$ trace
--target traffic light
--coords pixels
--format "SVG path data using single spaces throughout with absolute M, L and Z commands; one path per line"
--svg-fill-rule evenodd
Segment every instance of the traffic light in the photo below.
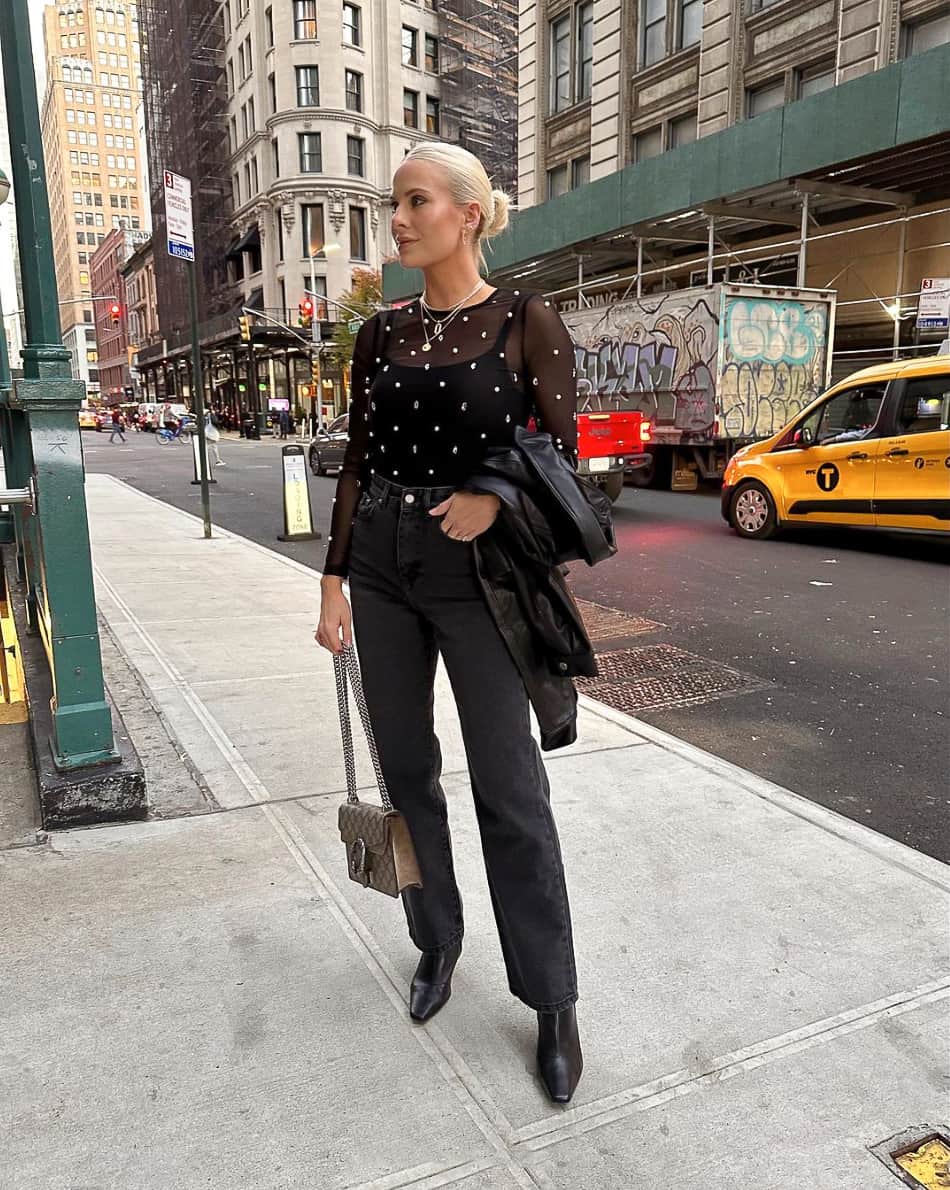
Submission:
M 312 300 L 308 297 L 304 297 L 299 303 L 299 325 L 305 328 L 309 328 L 312 323 L 314 311 L 314 305 Z
M 249 342 L 251 338 L 250 323 L 249 318 L 243 314 L 238 320 L 240 337 L 242 341 Z
M 321 378 L 319 356 L 313 356 L 311 360 L 311 377 L 313 385 L 319 387 Z
M 109 311 L 112 325 L 115 326 L 120 325 L 122 309 L 120 304 L 114 301 L 110 306 Z

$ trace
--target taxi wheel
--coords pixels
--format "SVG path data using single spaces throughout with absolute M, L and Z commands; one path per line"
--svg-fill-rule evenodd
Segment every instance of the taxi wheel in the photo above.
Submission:
M 774 501 L 766 487 L 758 482 L 752 481 L 739 485 L 733 497 L 730 508 L 730 522 L 734 530 L 742 537 L 754 539 L 767 539 L 773 535 L 777 527 L 777 519 Z

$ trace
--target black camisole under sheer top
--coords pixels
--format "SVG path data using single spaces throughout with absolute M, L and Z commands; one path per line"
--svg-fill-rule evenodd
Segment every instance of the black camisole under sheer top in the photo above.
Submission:
M 375 474 L 405 487 L 461 486 L 476 470 L 487 449 L 512 445 L 515 425 L 526 426 L 533 417 L 537 428 L 550 433 L 556 447 L 576 466 L 576 374 L 572 341 L 553 304 L 539 295 L 516 290 L 496 289 L 488 298 L 464 308 L 437 332 L 438 318 L 447 319 L 447 310 L 423 315 L 418 299 L 398 309 L 380 311 L 362 325 L 356 340 L 351 369 L 349 439 L 333 505 L 325 573 L 346 577 L 353 522 L 361 492 Z

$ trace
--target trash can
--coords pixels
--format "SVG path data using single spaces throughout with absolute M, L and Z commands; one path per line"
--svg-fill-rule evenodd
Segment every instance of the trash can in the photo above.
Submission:
M 257 440 L 260 440 L 262 433 L 265 433 L 267 428 L 267 414 L 263 412 L 258 412 L 256 415 L 256 422 L 254 436 Z
M 245 414 L 242 425 L 244 437 L 249 440 L 260 438 L 260 433 L 254 415 L 250 414 Z

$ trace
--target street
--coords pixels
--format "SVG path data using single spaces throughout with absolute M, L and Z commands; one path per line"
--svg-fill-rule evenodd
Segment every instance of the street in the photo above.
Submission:
M 603 673 L 583 691 L 939 860 L 950 860 L 950 796 L 944 786 L 948 748 L 947 704 L 948 592 L 945 544 L 931 539 L 835 530 L 801 531 L 766 543 L 736 539 L 720 519 L 718 492 L 678 493 L 627 489 L 614 508 L 619 554 L 593 571 L 576 564 L 570 576 L 577 599 L 586 602 Z M 223 440 L 220 449 L 227 466 L 217 470 L 211 505 L 214 522 L 319 570 L 322 563 L 335 478 L 311 479 L 311 503 L 320 542 L 281 543 L 280 442 Z M 200 516 L 199 488 L 192 486 L 191 452 L 175 444 L 160 448 L 151 435 L 129 435 L 128 446 L 110 445 L 105 434 L 85 433 L 83 439 L 87 470 L 116 476 L 159 499 Z

